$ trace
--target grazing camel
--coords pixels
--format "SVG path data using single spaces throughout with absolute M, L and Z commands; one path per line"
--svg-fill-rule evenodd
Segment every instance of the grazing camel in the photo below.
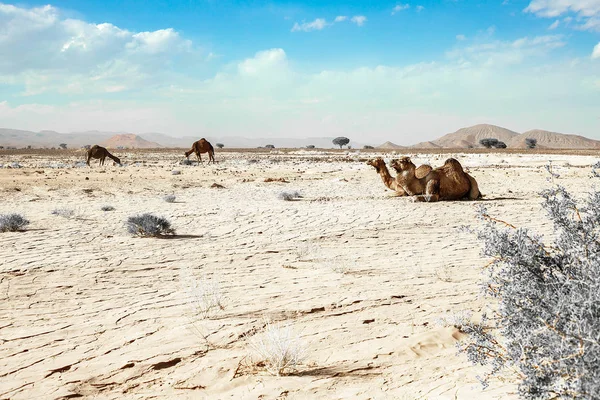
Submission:
M 115 163 L 122 165 L 119 158 L 111 154 L 106 148 L 97 145 L 93 145 L 87 152 L 87 165 L 90 166 L 90 161 L 92 158 L 99 159 L 99 165 L 104 165 L 105 159 L 107 157 L 111 158 Z
M 202 162 L 201 157 L 201 153 L 208 153 L 209 157 L 209 165 L 212 159 L 213 164 L 215 163 L 214 154 L 214 148 L 205 138 L 201 138 L 201 139 L 193 143 L 191 150 L 184 152 L 187 159 L 191 153 L 195 153 L 198 159 L 198 162 L 201 163 Z
M 396 178 L 397 184 L 401 186 L 408 195 L 415 195 L 417 201 L 422 201 L 435 202 L 441 200 L 455 200 L 466 198 L 473 200 L 480 198 L 482 196 L 478 188 L 477 182 L 469 174 L 465 173 L 460 163 L 456 160 L 452 158 L 447 159 L 442 167 L 433 169 L 429 166 L 421 166 L 417 169 L 408 156 L 401 159 L 392 161 L 391 165 L 398 173 Z
M 378 158 L 371 159 L 366 162 L 367 165 L 373 166 L 378 174 L 380 175 L 384 185 L 390 189 L 395 191 L 398 196 L 404 196 L 407 194 L 404 190 L 396 181 L 390 174 L 385 162 L 381 157 L 376 157 Z

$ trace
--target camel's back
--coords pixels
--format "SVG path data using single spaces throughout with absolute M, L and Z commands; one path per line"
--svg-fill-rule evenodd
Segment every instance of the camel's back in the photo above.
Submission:
M 466 196 L 469 192 L 471 186 L 470 181 L 463 169 L 461 165 L 457 160 L 451 158 L 446 161 L 444 165 L 436 170 L 440 177 L 440 198 L 447 200 L 451 200 L 460 199 Z

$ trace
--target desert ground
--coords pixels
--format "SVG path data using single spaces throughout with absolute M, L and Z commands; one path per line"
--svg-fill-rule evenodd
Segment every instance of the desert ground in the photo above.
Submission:
M 461 227 L 479 227 L 475 207 L 485 205 L 492 216 L 549 236 L 553 232 L 540 205 L 539 192 L 557 183 L 582 196 L 591 188 L 591 165 L 598 161 L 600 153 L 577 154 L 510 152 L 439 153 L 385 153 L 350 151 L 216 151 L 216 165 L 181 165 L 183 150 L 117 151 L 124 165 L 85 165 L 83 151 L 0 151 L 0 214 L 19 212 L 32 222 L 25 231 L 0 233 L 0 399 L 121 398 L 266 399 L 517 399 L 514 379 L 495 379 L 485 391 L 475 377 L 486 370 L 472 364 L 454 347 L 462 332 L 439 320 L 470 309 L 476 316 L 492 299 L 481 297 L 482 269 L 489 260 L 482 257 L 476 236 Z M 449 155 L 457 158 L 475 178 L 485 196 L 481 201 L 418 203 L 389 191 L 366 159 L 380 154 L 387 160 L 409 154 L 417 164 L 440 166 Z M 303 363 L 282 377 L 269 374 L 251 344 L 268 320 L 291 331 L 305 346 Z M 127 233 L 126 218 L 146 211 L 169 219 L 177 235 L 165 238 L 141 238 Z M 219 288 L 223 308 L 203 313 L 193 292 L 209 286 Z M 303 196 L 291 202 L 280 199 L 280 193 L 297 191 Z M 552 178 L 544 166 L 550 161 L 559 177 Z M 175 203 L 165 202 L 165 195 L 176 195 Z M 115 211 L 100 210 L 109 204 Z

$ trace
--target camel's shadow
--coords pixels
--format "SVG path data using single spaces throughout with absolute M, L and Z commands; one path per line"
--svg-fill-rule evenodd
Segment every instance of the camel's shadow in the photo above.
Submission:
M 524 198 L 510 197 L 494 197 L 492 198 L 484 198 L 478 199 L 475 201 L 480 202 L 500 201 L 512 200 L 515 200 L 520 201 L 525 200 Z

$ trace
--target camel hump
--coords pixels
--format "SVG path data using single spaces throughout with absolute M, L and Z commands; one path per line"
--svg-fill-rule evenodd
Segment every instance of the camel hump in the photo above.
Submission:
M 421 179 L 428 175 L 432 170 L 432 167 L 429 165 L 422 165 L 415 169 L 415 176 L 417 179 Z
M 443 168 L 446 169 L 451 169 L 457 172 L 464 172 L 462 166 L 457 160 L 453 158 L 450 158 L 445 161 Z

